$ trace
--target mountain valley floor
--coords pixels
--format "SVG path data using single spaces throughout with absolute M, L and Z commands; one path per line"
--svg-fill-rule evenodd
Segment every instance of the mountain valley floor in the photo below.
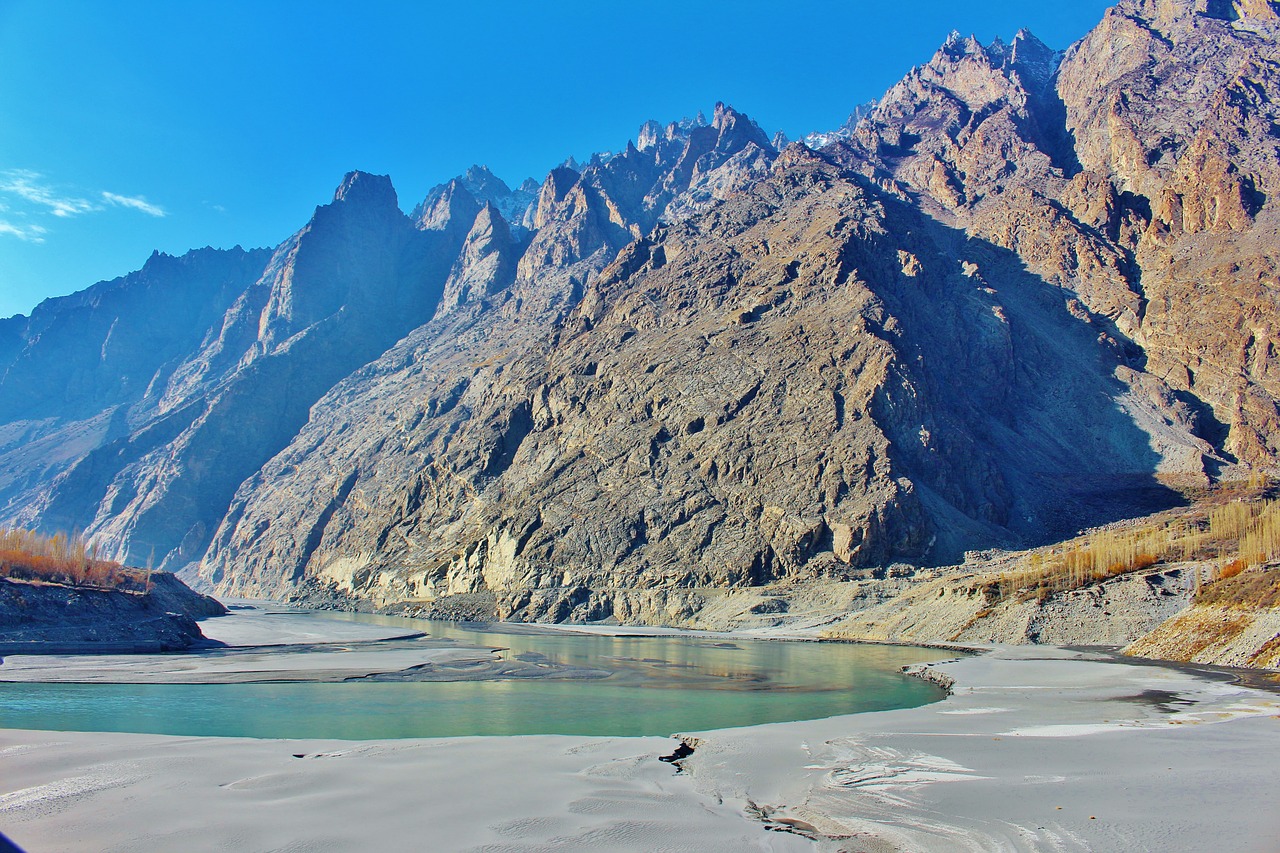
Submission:
M 0 729 L 0 827 L 20 848 L 30 851 L 343 851 L 347 850 L 534 851 L 969 851 L 1274 850 L 1280 827 L 1270 796 L 1280 785 L 1280 697 L 1192 669 L 1124 662 L 1104 653 L 1051 647 L 991 646 L 982 654 L 925 666 L 927 677 L 953 684 L 948 699 L 918 708 L 680 735 L 693 752 L 677 769 L 659 760 L 681 744 L 665 738 L 532 736 L 348 741 L 274 740 Z M 322 636 L 292 637 L 283 642 L 321 642 Z

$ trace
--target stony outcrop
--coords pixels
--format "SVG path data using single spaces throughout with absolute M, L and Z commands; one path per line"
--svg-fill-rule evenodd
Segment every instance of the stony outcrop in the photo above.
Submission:
M 1213 606 L 1194 606 L 1166 620 L 1154 630 L 1139 637 L 1125 648 L 1125 653 L 1132 656 L 1237 667 L 1280 669 L 1280 610 Z
M 1047 599 L 1029 598 L 992 603 L 983 594 L 983 583 L 998 567 L 984 561 L 935 574 L 900 590 L 881 593 L 882 601 L 871 601 L 847 617 L 834 622 L 824 633 L 832 637 L 874 641 L 967 644 L 995 643 L 1126 646 L 1150 634 L 1188 607 L 1193 591 L 1194 568 L 1176 565 L 1122 576 L 1078 590 L 1057 594 Z
M 1148 634 L 1139 637 L 1125 649 L 1125 653 L 1136 656 L 1241 667 L 1280 669 L 1280 568 L 1273 566 L 1248 571 L 1205 585 L 1196 596 L 1191 607 L 1177 614 Z
M 225 614 L 227 610 L 216 600 L 193 592 L 172 574 L 157 571 L 151 575 L 151 587 L 145 591 L 111 590 L 22 581 L 0 578 L 0 655 L 26 653 L 176 651 L 208 643 L 196 621 Z

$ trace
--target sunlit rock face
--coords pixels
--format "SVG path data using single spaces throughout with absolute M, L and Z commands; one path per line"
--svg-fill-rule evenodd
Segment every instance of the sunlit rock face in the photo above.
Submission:
M 797 144 L 772 158 L 768 170 L 702 213 L 662 227 L 628 246 L 577 294 L 548 300 L 541 277 L 518 278 L 487 308 L 456 311 L 419 330 L 321 400 L 295 442 L 242 487 L 203 564 L 208 579 L 230 592 L 284 594 L 301 583 L 387 604 L 490 592 L 503 618 L 682 620 L 694 612 L 700 589 L 852 574 L 896 560 L 952 555 L 975 542 L 1047 535 L 1064 518 L 1103 517 L 1121 509 L 1114 492 L 1150 475 L 1161 462 L 1146 433 L 1117 406 L 1124 352 L 1072 314 L 1055 288 L 1027 273 L 1009 251 L 971 241 L 890 197 L 862 178 Z M 1098 401 L 1082 419 L 1080 400 Z
M 934 217 L 1015 252 L 1036 275 L 1069 291 L 1092 321 L 1133 353 L 1130 364 L 1140 372 L 1118 376 L 1140 397 L 1176 400 L 1198 436 L 1216 445 L 1223 460 L 1273 466 L 1280 446 L 1273 337 L 1277 303 L 1276 207 L 1271 199 L 1280 178 L 1276 126 L 1280 54 L 1274 3 L 1149 0 L 1120 3 L 1090 34 L 1063 54 L 1053 54 L 1028 33 L 986 47 L 955 35 L 934 58 L 892 89 L 835 156 L 917 198 Z M 1178 466 L 1182 471 L 1196 467 L 1195 453 L 1184 453 Z M 1210 457 L 1211 472 L 1223 463 Z
M 273 252 L 198 253 L 111 283 L 133 302 L 71 302 L 0 326 L 0 467 L 7 517 L 35 524 L 87 528 L 127 559 L 193 570 L 224 593 L 531 619 L 686 623 L 719 589 L 874 574 L 895 562 L 940 563 L 975 548 L 1041 541 L 1168 504 L 1167 482 L 1202 483 L 1236 466 L 1273 467 L 1279 447 L 1275 338 L 1278 24 L 1270 2 L 1122 2 L 1080 43 L 1057 53 L 1026 31 L 986 46 L 957 34 L 873 105 L 856 109 L 845 127 L 789 144 L 728 106 L 680 123 L 647 122 L 621 152 L 564 164 L 514 189 L 480 165 L 435 188 L 405 217 L 387 178 L 352 172 L 309 224 Z M 175 300 L 151 345 L 115 350 L 150 327 L 146 301 Z

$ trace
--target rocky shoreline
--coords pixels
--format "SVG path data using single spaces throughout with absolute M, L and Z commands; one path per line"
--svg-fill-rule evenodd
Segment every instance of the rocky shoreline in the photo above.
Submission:
M 196 621 L 225 614 L 227 609 L 213 598 L 192 591 L 170 572 L 153 572 L 148 590 L 103 589 L 0 578 L 0 656 L 23 654 L 135 653 L 185 650 L 204 645 L 217 645 L 205 637 Z

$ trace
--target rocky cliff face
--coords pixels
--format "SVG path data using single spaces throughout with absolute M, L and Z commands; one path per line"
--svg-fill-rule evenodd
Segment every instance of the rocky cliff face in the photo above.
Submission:
M 1243 462 L 1274 464 L 1278 448 L 1274 327 L 1277 310 L 1277 218 L 1274 194 L 1280 187 L 1280 141 L 1275 130 L 1280 111 L 1280 21 L 1268 2 L 1205 3 L 1189 10 L 1185 4 L 1145 2 L 1118 6 L 1063 62 L 1060 85 L 1083 173 L 1109 176 L 1115 194 L 1139 211 L 1129 242 L 1146 305 L 1135 338 L 1146 355 L 1148 371 L 1164 379 L 1177 392 L 1203 401 L 1226 429 L 1223 450 Z M 1091 80 L 1111 81 L 1104 95 Z
M 891 562 L 943 563 L 976 546 L 1039 542 L 1170 503 L 1169 483 L 1203 483 L 1232 466 L 1274 467 L 1277 452 L 1275 186 L 1277 181 L 1276 18 L 1269 2 L 1125 1 L 1079 44 L 1059 54 L 1026 33 L 988 46 L 957 36 L 841 130 L 789 146 L 731 108 L 666 127 L 650 121 L 620 153 L 553 168 L 542 183 L 512 189 L 481 166 L 435 188 L 406 218 L 387 179 L 354 172 L 304 229 L 267 257 L 243 252 L 217 290 L 146 363 L 118 369 L 85 355 L 86 396 L 73 411 L 27 390 L 47 374 L 15 365 L 60 351 L 16 325 L 0 325 L 0 357 L 13 366 L 0 387 L 3 439 L 26 454 L 3 484 L 11 516 L 48 526 L 87 526 L 129 559 L 193 568 L 222 591 L 426 610 L 480 600 L 504 618 L 688 622 L 711 590 L 875 573 Z
M 1275 356 L 1270 342 L 1276 307 L 1276 212 L 1270 198 L 1277 181 L 1277 37 L 1280 33 L 1272 3 L 1121 2 L 1087 37 L 1060 56 L 1028 34 L 986 47 L 955 35 L 934 58 L 889 92 L 848 141 L 833 147 L 832 155 L 921 200 L 932 215 L 1016 253 L 1032 272 L 1069 294 L 1081 316 L 1130 353 L 1131 372 L 1117 374 L 1136 398 L 1179 410 L 1179 419 L 1200 441 L 1166 456 L 1165 472 L 1215 471 L 1225 462 L 1273 465 L 1276 459 Z
M 1141 429 L 1100 407 L 1088 421 L 1074 416 L 1078 399 L 1112 400 L 1123 392 L 1111 373 L 1120 356 L 1070 315 L 1053 293 L 994 246 L 974 246 L 799 145 L 774 158 L 766 174 L 702 214 L 661 228 L 629 247 L 576 297 L 529 312 L 543 284 L 537 275 L 511 285 L 501 306 L 416 333 L 321 402 L 296 442 L 242 489 L 206 560 L 210 580 L 230 591 L 281 594 L 308 580 L 386 604 L 492 591 L 503 618 L 686 619 L 698 589 L 843 573 L 899 558 L 951 553 L 965 540 L 1052 532 L 1065 505 L 1077 519 L 1115 510 L 1092 493 L 1148 477 L 1158 461 Z M 1007 286 L 997 297 L 977 269 Z

